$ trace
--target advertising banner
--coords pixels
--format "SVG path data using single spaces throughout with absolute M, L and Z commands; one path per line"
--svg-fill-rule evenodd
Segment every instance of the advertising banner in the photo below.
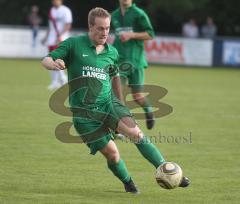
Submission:
M 191 39 L 172 37 L 155 37 L 153 40 L 145 42 L 146 55 L 149 63 L 164 64 L 190 65 L 205 66 L 212 66 L 213 50 L 213 43 L 211 40 L 201 39 Z M 43 45 L 41 41 L 44 37 L 46 33 L 46 30 L 39 30 L 37 37 L 35 42 L 33 42 L 32 33 L 31 29 L 23 28 L 0 28 L 0 57 L 13 58 L 41 58 L 47 55 L 48 51 L 47 46 Z M 111 43 L 114 39 L 114 36 L 111 35 L 108 41 Z M 74 35 L 81 33 L 76 31 L 71 33 Z
M 184 38 L 166 37 L 157 37 L 152 40 L 145 42 L 145 46 L 146 54 L 149 63 L 166 64 L 172 64 L 187 65 L 212 66 L 212 61 L 213 53 L 212 55 L 213 43 L 211 40 L 201 39 L 188 39 Z
M 13 58 L 41 58 L 45 56 L 48 52 L 47 47 L 41 44 L 41 41 L 46 33 L 46 31 L 41 30 L 41 32 L 40 30 L 36 39 L 36 43 L 34 44 L 32 37 L 32 33 L 30 28 L 28 29 L 22 28 L 24 29 L 15 28 L 17 29 L 11 28 L 0 28 L 0 57 Z
M 223 46 L 223 54 L 222 58 L 224 66 L 225 65 L 236 66 L 240 66 L 240 41 L 224 41 Z

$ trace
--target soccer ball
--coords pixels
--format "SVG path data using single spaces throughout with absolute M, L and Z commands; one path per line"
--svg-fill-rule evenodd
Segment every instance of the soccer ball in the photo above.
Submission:
M 173 162 L 166 162 L 162 164 L 157 168 L 155 176 L 157 182 L 162 188 L 167 189 L 173 189 L 177 187 L 178 187 L 182 180 L 183 174 L 182 176 L 182 171 L 181 167 L 177 164 Z

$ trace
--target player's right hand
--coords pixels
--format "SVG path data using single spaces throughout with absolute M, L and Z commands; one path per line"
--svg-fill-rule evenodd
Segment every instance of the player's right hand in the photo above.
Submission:
M 66 68 L 65 63 L 63 60 L 59 59 L 55 60 L 54 64 L 54 68 L 57 70 L 64 70 Z

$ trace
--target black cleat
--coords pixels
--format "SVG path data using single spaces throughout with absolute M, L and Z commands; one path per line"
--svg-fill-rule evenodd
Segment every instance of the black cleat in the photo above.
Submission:
M 138 194 L 140 194 L 140 192 L 137 188 L 137 187 L 132 180 L 132 178 L 129 182 L 124 184 L 125 190 L 127 193 Z
M 187 177 L 183 176 L 181 183 L 180 182 L 179 187 L 183 187 L 184 188 L 189 186 L 190 185 L 190 181 Z
M 148 129 L 152 129 L 154 125 L 155 122 L 154 117 L 152 112 L 147 112 L 146 114 L 145 112 L 146 120 L 146 125 Z

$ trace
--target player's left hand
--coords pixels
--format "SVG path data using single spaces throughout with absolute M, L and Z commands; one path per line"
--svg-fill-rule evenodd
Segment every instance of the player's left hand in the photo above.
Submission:
M 55 64 L 58 69 L 63 70 L 66 68 L 65 63 L 63 60 L 59 59 L 57 59 L 56 61 L 55 59 Z
M 134 33 L 132 32 L 127 32 L 120 34 L 120 40 L 123 42 L 130 41 L 128 40 L 133 39 L 134 35 Z

